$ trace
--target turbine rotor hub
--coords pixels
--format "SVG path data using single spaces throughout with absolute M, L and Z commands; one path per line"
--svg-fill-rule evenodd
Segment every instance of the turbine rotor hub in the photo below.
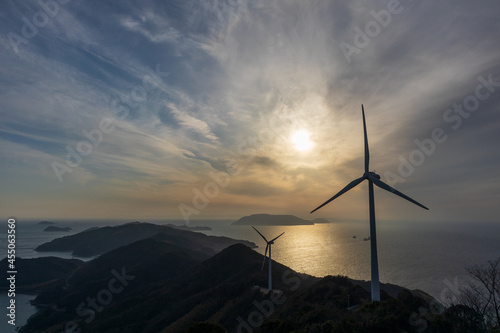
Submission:
M 370 175 L 378 179 L 381 179 L 381 176 L 372 171 L 368 172 L 365 172 L 363 176 L 364 176 L 365 179 L 368 179 Z

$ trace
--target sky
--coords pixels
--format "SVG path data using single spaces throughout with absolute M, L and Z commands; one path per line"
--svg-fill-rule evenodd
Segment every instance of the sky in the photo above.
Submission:
M 133 220 L 164 219 L 234 219 L 255 213 L 292 214 L 303 218 L 364 219 L 368 217 L 368 184 L 364 182 L 314 214 L 308 213 L 364 173 L 361 103 L 365 107 L 371 167 L 387 183 L 430 208 L 428 212 L 379 188 L 375 190 L 377 219 L 409 221 L 498 221 L 500 184 L 500 116 L 500 2 L 491 0 L 401 1 L 252 0 L 160 1 L 4 1 L 0 2 L 0 216 L 27 219 L 111 218 Z

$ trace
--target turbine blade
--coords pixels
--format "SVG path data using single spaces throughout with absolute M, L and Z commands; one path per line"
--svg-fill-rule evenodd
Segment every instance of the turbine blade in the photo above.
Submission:
M 365 157 L 365 172 L 369 172 L 369 158 L 370 160 L 368 141 L 367 136 L 366 123 L 365 119 L 364 106 L 362 105 L 363 124 L 364 128 L 364 139 Z
M 253 229 L 267 242 L 265 243 L 268 243 L 267 239 L 254 227 L 252 226 Z
M 268 247 L 269 247 L 269 244 L 267 244 L 265 251 L 265 253 L 262 266 L 261 268 L 261 272 L 263 270 L 266 259 Z
M 285 232 L 284 232 L 278 236 L 270 241 L 271 242 L 275 241 L 277 239 L 282 236 Z
M 393 193 L 415 204 L 416 205 L 421 207 L 427 210 L 429 210 L 427 207 L 414 200 L 402 193 L 378 179 L 370 175 L 368 179 L 374 183 L 374 184 L 383 189 Z
M 364 176 L 362 177 L 357 179 L 353 181 L 346 186 L 340 191 L 335 195 L 327 201 L 312 211 L 310 212 L 312 213 L 321 208 L 349 190 L 351 189 L 360 183 L 365 179 Z

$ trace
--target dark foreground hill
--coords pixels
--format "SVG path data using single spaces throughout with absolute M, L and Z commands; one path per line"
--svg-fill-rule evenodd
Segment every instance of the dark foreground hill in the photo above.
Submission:
M 216 332 L 380 332 L 388 333 L 417 332 L 428 324 L 428 332 L 456 332 L 449 328 L 445 310 L 436 302 L 430 302 L 401 287 L 394 298 L 382 290 L 382 301 L 378 304 L 370 304 L 370 292 L 346 277 L 330 276 L 321 279 L 298 273 L 283 265 L 273 262 L 273 281 L 276 292 L 270 293 L 261 286 L 267 286 L 267 271 L 260 271 L 263 256 L 242 244 L 232 245 L 210 258 L 202 252 L 189 250 L 155 239 L 145 239 L 111 251 L 93 260 L 78 266 L 72 274 L 45 286 L 34 302 L 45 307 L 31 319 L 20 333 L 43 332 L 163 332 L 207 332 L 208 326 Z M 438 325 L 445 330 L 431 330 L 432 325 Z
M 16 270 L 20 273 L 16 275 L 16 288 L 17 292 L 32 293 L 40 289 L 46 284 L 62 278 L 68 275 L 81 265 L 83 264 L 83 261 L 75 259 L 65 259 L 54 257 L 48 257 L 29 259 L 24 259 L 17 257 L 15 262 Z M 5 278 L 0 279 L 0 291 L 5 291 L 9 289 L 9 281 Z M 0 269 L 3 273 L 9 271 L 7 257 L 0 262 Z
M 43 308 L 21 329 L 20 333 L 100 332 L 115 333 L 158 333 L 178 332 L 195 333 L 228 332 L 281 332 L 285 333 L 328 332 L 352 333 L 483 332 L 474 311 L 464 306 L 457 306 L 446 309 L 423 292 L 408 290 L 398 286 L 381 284 L 381 302 L 372 304 L 370 300 L 369 284 L 340 276 L 314 277 L 298 273 L 279 263 L 273 262 L 273 292 L 267 292 L 267 268 L 261 272 L 262 255 L 235 240 L 201 237 L 194 232 L 169 229 L 165 232 L 111 250 L 88 262 L 50 259 L 46 267 L 55 267 L 50 275 L 43 277 L 34 276 L 29 283 L 36 285 L 39 293 L 33 303 Z M 40 267 L 42 258 L 27 261 L 26 269 Z M 216 248 L 230 242 L 234 243 L 217 253 Z
M 208 236 L 204 234 L 161 225 L 146 223 L 135 222 L 122 225 L 98 228 L 85 231 L 72 235 L 56 239 L 38 246 L 35 250 L 41 252 L 51 251 L 62 252 L 72 252 L 74 256 L 87 257 L 98 255 L 125 245 L 161 234 L 164 240 L 182 247 L 189 248 L 203 252 L 209 255 L 213 255 L 225 248 L 236 243 L 242 243 L 253 248 L 257 247 L 254 243 L 242 240 L 236 240 L 226 237 L 222 237 Z
M 44 309 L 23 328 L 22 332 L 61 332 L 68 323 L 75 323 L 82 332 L 159 332 L 163 330 L 174 332 L 180 332 L 199 321 L 210 320 L 215 314 L 226 326 L 234 325 L 234 317 L 240 310 L 250 308 L 255 297 L 265 297 L 259 291 L 251 288 L 255 285 L 266 285 L 266 272 L 260 271 L 262 256 L 244 245 L 240 244 L 233 245 L 209 259 L 205 253 L 185 249 L 156 239 L 146 239 L 114 250 L 78 267 L 70 276 L 54 282 L 43 289 L 35 300 L 35 304 L 44 306 Z M 274 267 L 276 274 L 284 274 L 289 268 L 276 263 Z M 276 280 L 276 286 L 284 289 L 286 282 Z

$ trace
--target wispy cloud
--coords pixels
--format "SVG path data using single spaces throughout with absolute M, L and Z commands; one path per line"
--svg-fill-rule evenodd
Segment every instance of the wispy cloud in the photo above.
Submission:
M 183 36 L 180 32 L 168 24 L 166 19 L 148 11 L 144 14 L 140 16 L 140 19 L 135 19 L 131 17 L 124 17 L 119 21 L 125 29 L 138 33 L 147 38 L 150 42 L 157 43 L 169 42 L 172 43 L 177 41 Z
M 187 112 L 178 110 L 176 106 L 171 103 L 170 102 L 167 106 L 174 117 L 180 124 L 186 128 L 202 135 L 208 139 L 213 141 L 217 141 L 217 137 L 212 133 L 207 123 L 188 114 Z
M 210 181 L 209 173 L 226 170 L 227 163 L 236 162 L 242 170 L 203 214 L 209 216 L 246 214 L 262 210 L 305 215 L 313 205 L 332 194 L 360 172 L 362 164 L 362 129 L 360 119 L 360 103 L 366 107 L 373 167 L 380 173 L 397 170 L 400 160 L 416 149 L 415 140 L 428 138 L 435 127 L 443 128 L 450 137 L 403 183 L 398 184 L 402 190 L 419 197 L 440 214 L 428 218 L 468 218 L 480 214 L 486 219 L 496 218 L 499 209 L 492 203 L 500 187 L 496 173 L 500 160 L 495 152 L 498 139 L 500 93 L 494 93 L 454 131 L 442 118 L 446 110 L 475 90 L 480 75 L 500 81 L 500 52 L 497 41 L 499 3 L 489 0 L 481 5 L 468 1 L 420 2 L 401 1 L 402 10 L 391 19 L 348 63 L 339 45 L 343 42 L 354 45 L 357 31 L 375 19 L 373 13 L 388 9 L 386 1 L 339 2 L 335 1 L 208 1 L 91 3 L 69 2 L 15 53 L 8 35 L 11 31 L 22 37 L 23 17 L 31 18 L 35 12 L 43 10 L 37 2 L 18 2 L 11 0 L 0 3 L 0 128 L 2 175 L 1 211 L 17 201 L 15 213 L 37 216 L 51 212 L 109 216 L 121 201 L 130 206 L 120 213 L 178 217 L 177 204 L 192 200 L 193 190 Z M 80 141 L 87 140 L 81 131 L 95 129 L 103 118 L 112 119 L 116 128 L 59 184 L 50 166 L 52 160 L 65 164 L 66 145 L 75 148 Z M 307 129 L 315 146 L 310 152 L 297 152 L 289 140 L 294 132 Z M 329 208 L 326 214 L 355 215 L 354 204 L 347 199 L 344 205 Z M 405 219 L 407 212 L 388 199 L 388 217 Z M 23 199 L 45 191 L 51 195 L 24 210 Z M 119 118 L 115 107 L 127 108 L 127 117 Z M 468 202 L 458 189 L 476 194 Z M 354 202 L 363 196 L 353 191 Z M 156 78 L 154 86 L 148 79 Z

